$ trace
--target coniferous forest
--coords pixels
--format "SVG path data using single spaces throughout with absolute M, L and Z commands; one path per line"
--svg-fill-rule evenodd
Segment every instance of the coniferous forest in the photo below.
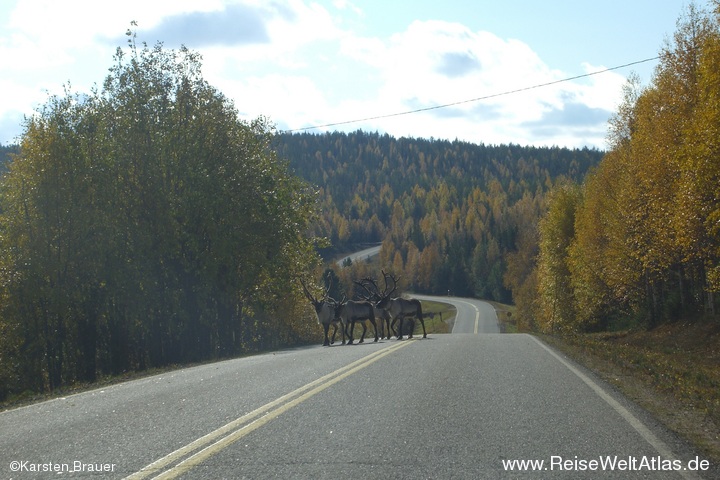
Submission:
M 578 182 L 601 160 L 602 152 L 588 149 L 540 148 L 511 145 L 489 146 L 463 142 L 391 137 L 387 135 L 358 131 L 353 133 L 303 134 L 279 134 L 276 139 L 277 150 L 297 174 L 318 187 L 320 217 L 314 225 L 313 235 L 329 238 L 333 246 L 342 249 L 349 245 L 382 243 L 380 263 L 402 277 L 404 287 L 421 293 L 477 297 L 511 303 L 511 292 L 504 283 L 503 277 L 507 269 L 506 258 L 526 236 L 533 236 L 548 190 L 558 182 Z
M 720 28 L 717 15 L 689 9 L 673 38 L 663 47 L 656 73 L 647 87 L 631 76 L 621 104 L 609 122 L 608 150 L 475 144 L 459 141 L 395 137 L 379 133 L 282 133 L 264 118 L 240 122 L 234 104 L 202 79 L 199 54 L 138 45 L 129 31 L 127 47 L 118 49 L 107 79 L 94 92 L 53 97 L 26 123 L 19 146 L 4 147 L 0 196 L 0 399 L 90 382 L 107 375 L 227 357 L 270 348 L 316 342 L 322 334 L 298 281 L 303 278 L 318 292 L 333 253 L 381 243 L 380 267 L 401 278 L 402 288 L 429 294 L 468 296 L 514 304 L 520 331 L 583 332 L 625 327 L 650 328 L 680 318 L 709 318 L 716 322 L 720 281 Z M 339 287 L 351 293 L 352 279 L 375 273 L 363 262 L 335 271 Z

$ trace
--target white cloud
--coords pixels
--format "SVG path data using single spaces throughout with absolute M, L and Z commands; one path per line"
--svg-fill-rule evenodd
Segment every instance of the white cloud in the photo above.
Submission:
M 346 0 L 333 0 L 333 6 L 339 10 L 350 10 L 358 16 L 364 16 L 364 13 L 361 8 L 357 7 L 354 3 Z
M 0 56 L 6 66 L 12 66 L 13 70 L 28 71 L 36 71 L 69 63 L 72 61 L 72 57 L 59 45 L 45 45 L 25 35 L 19 34 L 12 34 L 7 37 L 0 39 Z
M 290 0 L 284 16 L 277 11 L 269 25 L 274 44 L 281 45 L 286 49 L 295 50 L 319 41 L 334 41 L 342 34 L 341 30 L 337 27 L 330 13 L 321 6 L 315 3 L 308 4 L 299 0 Z
M 416 137 L 458 138 L 474 142 L 552 144 L 575 146 L 584 143 L 602 146 L 605 130 L 602 114 L 615 109 L 625 77 L 613 72 L 506 95 L 498 94 L 560 80 L 578 73 L 553 70 L 526 44 L 516 39 L 504 39 L 485 31 L 473 31 L 465 25 L 435 20 L 414 22 L 389 37 L 360 36 L 344 26 L 363 18 L 361 10 L 346 0 L 336 0 L 333 13 L 316 3 L 297 0 L 266 2 L 258 0 L 197 2 L 193 0 L 152 1 L 134 0 L 108 3 L 97 9 L 94 0 L 20 0 L 11 16 L 8 33 L 0 34 L 0 56 L 13 66 L 4 79 L 0 102 L 0 116 L 7 117 L 7 111 L 29 113 L 26 105 L 36 105 L 45 98 L 45 90 L 59 92 L 63 82 L 71 81 L 74 89 L 83 90 L 103 80 L 116 45 L 122 45 L 131 20 L 138 20 L 138 39 L 153 44 L 158 36 L 174 32 L 173 40 L 193 40 L 201 46 L 186 45 L 202 53 L 205 78 L 231 99 L 246 117 L 267 115 L 282 128 L 295 128 L 391 114 L 480 98 L 484 99 L 420 113 L 354 123 L 337 128 L 349 130 L 360 128 Z M 232 28 L 244 18 L 253 18 L 256 37 L 240 36 Z M 197 27 L 192 36 L 182 34 L 187 28 L 187 22 Z M 579 67 L 588 72 L 603 68 L 585 64 Z
M 580 87 L 578 92 L 579 100 L 591 107 L 608 109 L 614 111 L 618 106 L 620 99 L 619 93 L 628 80 L 625 77 L 613 71 L 607 71 L 607 67 L 601 66 L 595 66 L 585 63 L 581 66 L 587 74 L 594 73 L 598 73 L 587 78 L 588 82 Z
M 561 83 L 539 88 L 526 88 L 562 80 L 569 75 L 548 67 L 528 45 L 516 40 L 504 40 L 488 32 L 474 32 L 461 24 L 436 21 L 416 22 L 384 41 L 380 39 L 347 37 L 343 39 L 342 51 L 367 69 L 374 70 L 382 80 L 380 87 L 364 103 L 353 99 L 342 102 L 330 121 L 377 116 L 456 103 L 479 98 L 483 99 L 418 113 L 369 121 L 342 128 L 351 129 L 361 125 L 399 135 L 445 138 L 490 143 L 505 143 L 564 144 L 573 133 L 569 124 L 563 131 L 559 121 L 595 122 L 597 134 L 594 138 L 582 137 L 577 143 L 590 142 L 598 146 L 605 132 L 600 109 L 606 108 L 613 91 L 605 82 L 593 82 L 579 86 L 573 83 Z M 555 122 L 542 130 L 537 125 L 546 117 Z M 583 108 L 575 105 L 592 98 Z
M 15 31 L 32 38 L 42 45 L 55 45 L 65 49 L 85 46 L 99 37 L 113 38 L 125 32 L 132 20 L 136 20 L 144 28 L 154 27 L 164 17 L 190 11 L 206 11 L 219 8 L 222 3 L 218 0 L 210 0 L 200 3 L 190 0 L 124 0 L 120 2 L 105 2 L 100 6 L 96 0 L 19 0 L 11 16 L 9 26 Z
M 226 81 L 216 87 L 225 93 L 229 92 L 241 117 L 248 120 L 261 116 L 267 116 L 282 128 L 286 122 L 295 126 L 305 126 L 322 121 L 330 112 L 327 107 L 323 94 L 316 86 L 312 80 L 306 77 L 281 75 L 274 74 L 261 77 L 253 77 L 236 81 Z

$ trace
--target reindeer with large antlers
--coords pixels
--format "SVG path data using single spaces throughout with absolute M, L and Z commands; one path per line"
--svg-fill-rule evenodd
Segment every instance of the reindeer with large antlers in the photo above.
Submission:
M 363 330 L 359 343 L 363 343 L 367 328 L 364 321 L 369 320 L 374 329 L 374 340 L 376 343 L 379 339 L 373 304 L 368 301 L 353 301 L 355 300 L 346 301 L 344 297 L 336 306 L 335 311 L 335 318 L 341 320 L 343 324 L 344 333 L 349 336 L 348 345 L 352 345 L 354 340 L 353 335 L 355 323 L 360 322 L 362 326 Z M 351 328 L 347 331 L 348 324 Z
M 357 285 L 363 289 L 366 293 L 358 292 L 358 295 L 364 300 L 371 303 L 373 307 L 374 314 L 378 327 L 380 339 L 391 339 L 391 334 L 390 323 L 391 319 L 390 315 L 386 309 L 380 308 L 375 305 L 377 298 L 377 290 L 376 285 L 373 279 L 369 277 L 366 277 L 360 281 L 352 281 Z M 370 286 L 375 287 L 374 291 L 370 290 Z
M 323 346 L 327 346 L 334 344 L 335 338 L 340 321 L 336 317 L 335 310 L 338 303 L 328 295 L 332 284 L 332 279 L 330 279 L 330 283 L 325 290 L 323 297 L 319 300 L 312 295 L 302 279 L 299 279 L 305 295 L 312 304 L 315 310 L 318 321 L 323 327 L 324 331 L 324 341 Z M 345 335 L 345 330 L 341 324 L 342 336 L 342 344 L 346 344 Z M 329 328 L 332 324 L 333 328 L 332 339 L 328 338 Z
M 389 313 L 391 320 L 390 327 L 397 336 L 398 340 L 403 338 L 403 322 L 406 317 L 415 317 L 420 321 L 423 331 L 423 338 L 427 338 L 424 322 L 421 302 L 416 299 L 406 299 L 401 297 L 391 298 L 397 289 L 397 279 L 394 275 L 385 273 L 382 269 L 385 284 L 385 288 L 381 293 L 373 279 L 366 279 L 374 288 L 376 292 L 371 292 L 376 300 L 375 305 L 379 308 L 385 309 Z M 393 288 L 389 287 L 388 277 L 393 281 Z M 394 326 L 399 320 L 399 327 L 396 332 Z M 412 338 L 412 330 L 407 338 Z M 367 288 L 365 289 L 370 292 Z

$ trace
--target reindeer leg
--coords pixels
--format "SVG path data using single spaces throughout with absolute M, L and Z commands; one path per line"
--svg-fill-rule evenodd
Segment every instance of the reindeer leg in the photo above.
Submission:
M 427 338 L 427 335 L 424 323 L 421 301 L 416 301 L 416 312 L 415 312 L 418 319 L 419 319 L 423 329 L 423 338 Z
M 342 323 L 343 335 L 343 345 L 345 345 L 345 337 L 351 338 L 350 337 L 350 333 L 349 326 L 345 320 L 344 319 Z
M 330 342 L 330 344 L 334 344 L 335 338 L 337 331 L 337 325 L 334 323 L 332 324 L 333 328 L 333 333 Z
M 404 317 L 402 314 L 398 316 L 396 320 L 399 319 L 399 326 L 397 332 L 397 339 L 402 341 L 403 337 L 403 325 Z M 412 336 L 408 337 L 411 338 L 411 337 Z
M 352 345 L 353 343 L 354 331 L 355 321 L 353 320 L 350 322 L 349 339 L 347 343 L 348 345 Z
M 328 338 L 329 326 L 328 324 L 323 323 L 324 335 L 324 341 L 323 346 L 329 346 L 330 343 Z
M 413 322 L 411 324 L 410 332 L 408 336 L 408 340 L 409 339 L 413 338 L 414 327 L 415 327 L 414 319 L 410 318 L 409 317 L 409 321 Z
M 360 341 L 357 343 L 364 343 L 364 338 L 366 334 L 367 327 L 366 326 L 366 322 L 363 320 L 361 323 L 363 329 Z
M 378 331 L 377 324 L 375 319 L 371 319 L 371 322 L 373 326 L 375 335 L 374 340 L 374 342 L 378 342 L 379 339 L 378 335 Z
M 390 330 L 392 331 L 393 335 L 397 336 L 397 331 L 395 327 L 395 326 L 397 322 L 397 317 L 393 318 L 389 326 L 388 337 L 389 340 L 390 338 Z

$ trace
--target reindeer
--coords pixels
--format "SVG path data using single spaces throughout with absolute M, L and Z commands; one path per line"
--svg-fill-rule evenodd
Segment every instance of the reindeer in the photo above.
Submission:
M 385 338 L 390 339 L 391 337 L 390 333 L 391 331 L 390 326 L 391 318 L 389 312 L 386 310 L 373 305 L 374 313 L 377 322 L 381 340 Z
M 312 304 L 315 310 L 318 321 L 323 327 L 324 331 L 324 341 L 323 346 L 328 346 L 334 343 L 339 321 L 336 317 L 335 311 L 337 304 L 335 300 L 328 296 L 329 291 L 332 283 L 329 284 L 324 293 L 323 297 L 319 300 L 312 295 L 301 278 L 300 282 L 305 295 Z M 333 327 L 332 339 L 328 339 L 329 328 L 331 324 Z M 342 344 L 346 344 L 345 337 L 345 331 L 342 327 Z
M 387 274 L 382 270 L 385 284 L 385 288 L 381 293 L 374 280 L 368 279 L 377 291 L 373 294 L 377 300 L 375 304 L 377 307 L 387 310 L 392 319 L 390 327 L 396 335 L 399 340 L 403 338 L 403 322 L 406 317 L 412 317 L 416 318 L 420 321 L 423 331 L 423 338 L 427 338 L 424 322 L 421 302 L 416 299 L 406 299 L 401 297 L 395 298 L 390 297 L 397 289 L 397 278 L 391 274 Z M 392 290 L 389 287 L 388 277 L 392 280 L 393 284 Z M 399 327 L 396 331 L 394 327 L 399 319 Z M 412 338 L 412 330 L 407 338 Z
M 391 317 L 387 310 L 376 306 L 374 302 L 377 296 L 377 290 L 371 291 L 368 285 L 376 286 L 374 281 L 370 277 L 366 277 L 359 282 L 355 281 L 352 282 L 359 286 L 367 293 L 364 294 L 359 292 L 358 295 L 364 300 L 371 303 L 373 306 L 374 315 L 377 322 L 379 318 L 379 323 L 378 328 L 380 332 L 380 339 L 391 339 L 391 330 L 390 325 Z M 385 334 L 385 333 L 387 333 L 387 338 Z
M 367 301 L 346 301 L 344 297 L 340 302 L 336 304 L 335 311 L 335 320 L 342 320 L 344 333 L 349 337 L 348 345 L 352 345 L 354 340 L 353 336 L 354 328 L 356 322 L 361 322 L 363 329 L 362 335 L 358 343 L 363 343 L 367 328 L 365 324 L 365 320 L 369 320 L 373 326 L 375 336 L 373 341 L 378 342 L 378 332 L 373 305 Z M 349 332 L 347 329 L 348 323 L 350 326 Z

